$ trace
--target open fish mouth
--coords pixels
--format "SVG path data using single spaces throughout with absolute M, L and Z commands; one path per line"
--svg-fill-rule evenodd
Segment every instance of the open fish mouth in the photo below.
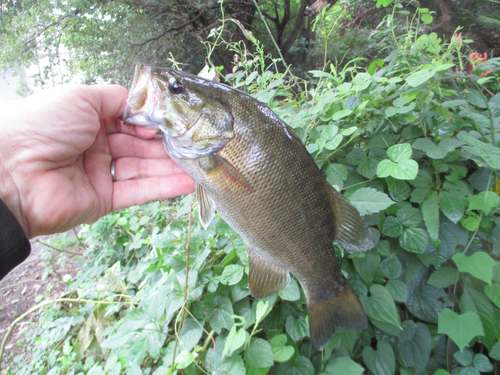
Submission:
M 138 64 L 135 68 L 134 78 L 129 92 L 129 96 L 127 100 L 127 104 L 122 115 L 118 118 L 122 121 L 130 124 L 144 126 L 150 128 L 159 128 L 158 120 L 156 115 L 157 105 L 161 100 L 161 98 L 151 78 L 151 67 L 144 64 Z

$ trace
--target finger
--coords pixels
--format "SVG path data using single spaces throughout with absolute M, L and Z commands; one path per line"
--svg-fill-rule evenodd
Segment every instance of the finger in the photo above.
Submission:
M 124 157 L 116 160 L 115 168 L 116 174 L 116 180 L 119 181 L 165 176 L 175 174 L 184 173 L 182 169 L 176 165 L 172 159 L 152 159 L 130 158 Z
M 115 133 L 122 133 L 132 135 L 139 137 L 143 139 L 150 139 L 154 137 L 158 133 L 158 129 L 152 129 L 141 126 L 137 126 L 124 123 L 117 118 L 108 118 L 103 120 L 102 121 L 106 127 L 106 131 L 108 134 Z
M 118 181 L 113 184 L 113 211 L 119 209 L 142 204 L 161 199 L 171 198 L 194 192 L 194 182 L 186 173 L 167 176 L 142 179 L 122 181 Z
M 126 100 L 128 96 L 128 91 L 123 86 L 117 85 L 99 85 L 85 86 L 81 85 L 82 90 L 81 94 L 95 110 L 101 119 L 113 117 L 118 117 L 122 114 L 126 104 Z
M 108 141 L 111 154 L 114 159 L 125 157 L 152 158 L 167 158 L 169 157 L 163 146 L 162 139 L 158 138 L 148 140 L 144 140 L 130 135 L 117 133 L 117 134 L 108 134 Z

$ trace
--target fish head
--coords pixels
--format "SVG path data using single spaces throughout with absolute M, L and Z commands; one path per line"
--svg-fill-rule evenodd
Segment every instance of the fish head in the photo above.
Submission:
M 173 69 L 154 69 L 146 65 L 137 65 L 127 104 L 123 114 L 121 120 L 131 124 L 160 129 L 163 134 L 164 142 L 168 152 L 179 158 L 193 158 L 207 155 L 218 150 L 233 137 L 233 120 L 230 108 L 226 103 L 226 94 L 231 89 L 226 89 L 220 84 Z

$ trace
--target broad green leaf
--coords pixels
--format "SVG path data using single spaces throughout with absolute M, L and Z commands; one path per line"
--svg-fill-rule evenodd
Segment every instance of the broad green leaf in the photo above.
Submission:
M 394 107 L 399 108 L 405 105 L 408 101 L 408 95 L 407 95 L 400 97 L 396 99 L 393 101 L 393 105 Z
M 380 263 L 380 255 L 374 251 L 370 251 L 366 253 L 365 258 L 354 258 L 353 263 L 356 270 L 359 274 L 367 286 L 371 285 L 373 279 L 379 267 Z
M 244 267 L 243 267 L 239 265 L 232 264 L 225 267 L 222 273 L 221 279 L 221 283 L 227 285 L 234 285 L 238 283 L 243 277 L 244 271 Z
M 235 324 L 231 329 L 227 337 L 224 345 L 224 349 L 222 354 L 223 358 L 226 354 L 232 355 L 234 351 L 242 347 L 246 341 L 249 335 L 249 333 L 242 328 L 238 329 Z
M 425 368 L 431 352 L 431 336 L 426 325 L 422 323 L 417 323 L 410 329 L 414 330 L 411 339 L 404 341 L 400 340 L 397 345 L 397 353 L 400 361 L 404 367 L 414 367 L 418 373 L 422 372 Z M 406 325 L 404 325 L 404 330 L 406 329 Z M 403 330 L 402 337 L 404 334 Z
M 267 341 L 260 338 L 255 338 L 257 339 L 253 339 L 249 347 L 245 351 L 245 362 L 252 367 L 257 368 L 271 367 L 274 363 L 273 354 L 271 346 Z
M 474 196 L 469 196 L 468 201 L 469 199 L 469 210 L 480 210 L 487 214 L 494 208 L 497 208 L 500 203 L 500 198 L 495 192 L 489 191 L 481 192 Z
M 353 111 L 352 109 L 343 109 L 345 110 L 341 110 L 333 114 L 332 118 L 331 119 L 332 121 L 336 121 L 341 119 L 350 115 Z
M 395 203 L 384 193 L 372 188 L 362 188 L 357 190 L 349 197 L 349 201 L 354 205 L 361 215 L 368 215 L 376 213 L 384 210 L 390 206 Z
M 444 215 L 448 217 L 452 222 L 456 223 L 462 218 L 465 208 L 464 200 L 463 197 L 444 191 L 439 192 L 439 205 Z
M 480 372 L 489 372 L 493 371 L 493 366 L 488 358 L 483 354 L 478 353 L 474 355 L 473 364 L 474 368 Z
M 418 209 L 411 206 L 405 206 L 399 209 L 397 213 L 397 217 L 402 225 L 406 227 L 416 227 L 421 223 L 422 219 L 422 212 Z
M 424 23 L 429 24 L 433 22 L 433 16 L 429 14 L 425 14 L 421 16 L 421 19 Z
M 481 342 L 489 349 L 493 347 L 496 337 L 495 333 L 498 322 L 497 314 L 498 310 L 493 307 L 490 300 L 482 293 L 470 286 L 466 285 L 460 299 L 460 310 L 463 312 L 471 312 L 479 315 L 485 334 L 477 339 Z
M 380 264 L 380 270 L 387 278 L 392 279 L 399 277 L 402 271 L 402 266 L 400 260 L 395 256 L 390 256 L 383 260 Z
M 296 318 L 292 316 L 288 316 L 286 320 L 286 330 L 288 334 L 289 334 L 293 341 L 298 341 L 307 336 L 309 336 L 309 328 L 304 318 Z
M 363 360 L 366 365 L 373 374 L 378 375 L 395 375 L 395 357 L 394 352 L 390 344 L 384 341 L 378 341 L 377 346 L 377 352 L 371 347 L 368 346 L 363 349 L 362 354 Z
M 322 130 L 321 134 L 321 138 L 325 139 L 327 141 L 332 139 L 338 132 L 338 126 L 334 125 L 328 125 Z
M 300 291 L 299 286 L 297 282 L 294 278 L 291 278 L 289 284 L 283 289 L 279 292 L 279 296 L 284 300 L 293 301 L 299 300 L 300 298 Z
M 389 177 L 386 181 L 389 189 L 389 193 L 392 199 L 398 202 L 406 200 L 411 194 L 411 189 L 409 185 L 406 181 L 394 179 Z
M 444 308 L 443 303 L 439 300 L 445 297 L 444 290 L 436 288 L 430 285 L 425 285 L 424 283 L 427 278 L 428 272 L 426 268 L 422 267 L 418 272 L 411 280 L 408 284 L 408 291 L 409 295 L 406 304 L 409 311 L 415 316 L 422 320 L 433 323 L 437 323 L 438 313 Z
M 444 266 L 434 271 L 428 279 L 427 283 L 433 286 L 443 288 L 453 284 L 457 281 L 458 272 L 455 268 Z
M 500 284 L 496 283 L 492 283 L 491 285 L 485 285 L 484 290 L 485 295 L 497 306 L 500 307 Z
M 295 350 L 293 346 L 286 346 L 287 340 L 287 336 L 283 334 L 279 334 L 271 339 L 270 343 L 273 354 L 274 361 L 279 362 L 284 362 L 289 360 L 293 355 Z
M 416 87 L 424 83 L 435 75 L 435 71 L 430 69 L 423 69 L 425 70 L 418 71 L 408 76 L 405 81 L 412 87 Z
M 358 166 L 359 165 L 363 162 L 367 160 L 367 157 L 364 151 L 359 148 L 353 148 L 353 150 L 348 154 L 344 160 L 345 163 L 354 165 Z
M 458 351 L 452 356 L 463 366 L 468 366 L 472 365 L 473 358 L 474 354 L 472 350 L 470 348 L 466 348 L 462 351 Z
M 455 342 L 461 351 L 474 337 L 484 335 L 483 328 L 479 317 L 476 313 L 469 312 L 459 315 L 449 309 L 444 309 L 439 313 L 438 320 L 438 333 L 446 334 Z
M 226 297 L 217 296 L 215 300 L 216 300 L 217 306 L 212 310 L 212 314 L 210 315 L 209 320 L 211 326 L 214 331 L 220 334 L 224 328 L 229 331 L 234 324 L 234 320 L 232 316 L 234 314 L 231 301 Z
M 489 354 L 491 358 L 496 359 L 494 360 L 500 361 L 500 341 L 497 341 L 494 345 Z
M 364 372 L 364 368 L 350 358 L 348 357 L 337 357 L 326 366 L 326 372 L 331 375 L 360 375 Z
M 390 106 L 385 109 L 385 113 L 386 117 L 391 117 L 397 114 L 398 114 L 398 109 L 394 107 Z
M 424 221 L 426 225 L 427 231 L 432 241 L 438 241 L 439 235 L 439 211 L 438 198 L 436 193 L 432 192 L 424 201 L 421 206 L 422 206 L 422 212 Z
M 473 276 L 480 280 L 484 281 L 491 285 L 493 274 L 493 267 L 497 264 L 487 253 L 479 251 L 475 253 L 469 257 L 464 255 L 460 253 L 455 254 L 452 258 L 460 272 L 465 272 L 469 273 Z
M 301 357 L 296 358 L 293 364 L 289 362 L 280 363 L 277 369 L 277 375 L 315 375 L 314 367 L 310 360 L 303 356 L 299 356 Z
M 375 284 L 370 287 L 370 297 L 365 296 L 361 296 L 360 299 L 366 313 L 369 317 L 380 321 L 392 324 L 400 328 L 400 322 L 399 313 L 394 303 L 394 301 L 389 291 L 379 284 Z
M 269 304 L 268 301 L 262 300 L 257 302 L 256 313 L 256 321 L 259 322 L 263 319 L 268 312 L 268 308 Z
M 402 234 L 403 230 L 403 228 L 401 224 L 397 218 L 393 216 L 388 216 L 384 221 L 383 225 L 382 226 L 382 233 L 390 237 L 397 238 Z
M 412 152 L 411 145 L 407 143 L 404 143 L 395 145 L 389 147 L 387 151 L 387 155 L 392 161 L 396 163 L 401 162 L 407 160 L 411 158 Z
M 335 150 L 342 141 L 343 139 L 343 135 L 341 134 L 337 134 L 333 139 L 325 143 L 324 147 L 328 150 Z
M 406 302 L 408 297 L 408 290 L 406 284 L 405 285 L 402 281 L 396 280 L 391 280 L 386 284 L 386 288 L 390 293 L 392 297 L 395 301 L 402 302 Z
M 420 228 L 412 227 L 404 230 L 402 234 L 399 239 L 399 243 L 402 248 L 408 251 L 415 253 L 423 253 L 426 249 L 429 237 L 427 231 Z
M 411 159 L 406 160 L 396 163 L 390 160 L 385 159 L 380 162 L 377 166 L 377 176 L 382 178 L 390 176 L 402 180 L 411 180 L 415 178 L 418 172 L 418 163 Z
M 203 334 L 203 326 L 199 326 L 201 324 L 192 319 L 193 318 L 187 317 L 184 322 L 179 336 L 179 344 L 181 349 L 190 352 L 200 340 Z
M 358 167 L 356 171 L 365 178 L 370 179 L 376 176 L 377 168 L 379 161 L 372 159 L 368 159 L 364 161 L 363 161 Z
M 412 144 L 412 148 L 425 152 L 432 150 L 436 148 L 436 144 L 429 139 L 425 138 L 419 138 Z

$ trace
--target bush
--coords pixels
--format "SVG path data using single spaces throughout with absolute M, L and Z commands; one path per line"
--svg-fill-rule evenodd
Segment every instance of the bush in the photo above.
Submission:
M 500 286 L 500 220 L 499 213 L 500 173 L 500 97 L 497 70 L 500 60 L 465 55 L 461 37 L 445 44 L 435 33 L 421 34 L 411 26 L 384 60 L 374 60 L 368 69 L 356 67 L 356 60 L 339 71 L 332 64 L 321 71 L 311 71 L 312 80 L 295 85 L 303 90 L 293 97 L 283 86 L 297 83 L 292 78 L 261 68 L 266 60 L 262 53 L 240 60 L 241 70 L 227 80 L 243 87 L 275 110 L 302 138 L 328 180 L 360 210 L 371 227 L 378 246 L 362 255 L 347 254 L 338 247 L 342 268 L 358 294 L 371 323 L 364 331 L 340 330 L 319 353 L 310 345 L 304 294 L 294 278 L 279 294 L 258 302 L 249 295 L 247 246 L 224 221 L 216 217 L 205 232 L 198 221 L 196 204 L 189 195 L 173 203 L 157 202 L 111 214 L 83 230 L 88 249 L 82 271 L 70 286 L 74 296 L 63 301 L 65 308 L 45 307 L 36 328 L 25 335 L 32 355 L 18 358 L 18 368 L 8 373 L 78 374 L 202 374 L 317 374 L 426 374 L 493 372 L 492 360 L 500 360 L 499 328 Z

